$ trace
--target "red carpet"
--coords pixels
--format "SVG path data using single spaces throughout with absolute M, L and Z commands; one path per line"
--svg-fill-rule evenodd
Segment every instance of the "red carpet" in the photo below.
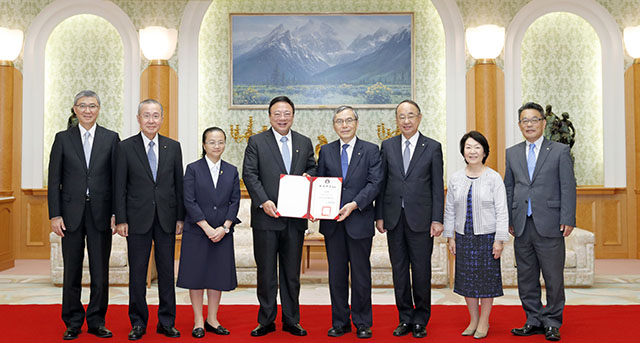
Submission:
M 209 333 L 202 339 L 191 338 L 192 320 L 191 306 L 181 304 L 178 308 L 176 327 L 181 331 L 182 338 L 170 339 L 155 333 L 157 306 L 150 306 L 149 330 L 140 342 L 300 342 L 362 342 L 353 333 L 337 338 L 326 337 L 326 333 L 330 325 L 330 307 L 319 305 L 301 306 L 302 325 L 310 334 L 305 337 L 296 337 L 281 331 L 279 322 L 276 332 L 263 337 L 254 338 L 248 334 L 256 325 L 257 305 L 227 305 L 220 308 L 219 318 L 224 326 L 232 332 L 230 336 L 218 336 Z M 637 335 L 633 333 L 640 318 L 640 305 L 616 306 L 590 306 L 582 305 L 565 307 L 565 325 L 561 328 L 562 342 L 638 342 Z M 471 337 L 459 336 L 467 323 L 467 311 L 465 306 L 433 306 L 431 319 L 427 327 L 428 336 L 423 340 L 414 339 L 410 335 L 403 337 L 392 337 L 392 332 L 397 324 L 397 313 L 394 305 L 374 305 L 374 315 L 373 338 L 368 341 L 387 342 L 479 342 Z M 60 341 L 65 328 L 60 318 L 61 305 L 0 305 L 0 313 L 2 332 L 2 342 L 45 342 Z M 495 306 L 491 315 L 491 327 L 486 342 L 545 342 L 544 336 L 515 337 L 510 334 L 510 329 L 523 324 L 525 320 L 521 306 Z M 107 327 L 114 332 L 114 339 L 100 339 L 86 333 L 86 324 L 77 342 L 126 342 L 130 327 L 126 305 L 110 305 L 107 317 Z

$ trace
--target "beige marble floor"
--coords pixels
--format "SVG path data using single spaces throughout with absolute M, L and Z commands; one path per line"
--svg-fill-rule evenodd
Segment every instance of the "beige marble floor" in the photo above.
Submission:
M 596 270 L 595 285 L 590 288 L 569 288 L 565 290 L 568 305 L 588 304 L 592 305 L 607 304 L 640 304 L 640 260 L 596 260 Z M 16 267 L 0 273 L 0 304 L 60 304 L 62 289 L 51 284 L 48 274 L 48 260 L 25 260 L 16 262 Z M 326 284 L 309 283 L 302 285 L 300 300 L 301 304 L 330 304 L 329 291 Z M 255 288 L 239 288 L 234 291 L 223 293 L 222 304 L 257 304 Z M 464 299 L 453 293 L 450 288 L 432 289 L 432 303 L 445 305 L 464 304 Z M 372 291 L 373 304 L 394 304 L 393 289 L 377 288 Z M 110 287 L 110 304 L 128 304 L 128 287 Z M 509 305 L 520 305 L 516 288 L 505 288 L 504 296 L 496 299 L 496 304 Z M 148 290 L 147 298 L 150 304 L 158 304 L 157 287 L 155 282 Z M 177 288 L 177 304 L 190 304 L 187 290 Z M 89 290 L 86 286 L 82 293 L 84 303 L 88 302 Z M 321 266 L 318 273 L 322 274 Z

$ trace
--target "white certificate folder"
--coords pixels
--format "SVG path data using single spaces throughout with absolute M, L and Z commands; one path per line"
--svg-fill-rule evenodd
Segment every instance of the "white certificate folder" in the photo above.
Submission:
M 342 178 L 338 177 L 315 177 L 295 175 L 281 174 L 280 178 L 278 199 L 277 206 L 277 214 L 282 217 L 317 219 L 337 219 L 340 208 L 340 202 L 342 186 Z

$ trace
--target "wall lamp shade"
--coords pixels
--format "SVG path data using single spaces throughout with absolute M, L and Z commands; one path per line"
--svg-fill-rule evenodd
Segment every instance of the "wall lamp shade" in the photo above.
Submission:
M 177 30 L 156 26 L 151 26 L 140 30 L 140 44 L 143 55 L 149 60 L 167 60 L 171 58 L 175 51 L 177 40 Z
M 11 29 L 0 27 L 0 61 L 14 61 L 19 55 L 22 49 L 23 35 L 23 31 L 15 29 Z
M 640 58 L 640 26 L 633 27 L 628 27 L 624 29 L 623 34 L 625 46 L 628 53 L 631 57 L 635 59 Z
M 468 50 L 472 57 L 477 60 L 482 59 L 494 59 L 499 56 L 503 48 L 505 37 L 505 28 L 494 25 L 484 25 L 466 29 L 466 42 Z

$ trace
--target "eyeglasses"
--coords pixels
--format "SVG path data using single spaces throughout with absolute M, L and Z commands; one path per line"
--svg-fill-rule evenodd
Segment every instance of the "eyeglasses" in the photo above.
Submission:
M 405 115 L 401 115 L 396 118 L 401 121 L 405 121 L 405 119 L 409 119 L 407 120 L 412 121 L 418 116 L 414 114 L 410 114 L 406 116 Z
M 160 115 L 162 114 L 156 113 L 151 114 L 149 113 L 144 113 L 139 115 L 146 120 L 152 119 L 155 120 L 160 120 L 162 116 Z
M 82 103 L 80 104 L 74 105 L 77 107 L 81 110 L 83 111 L 88 108 L 91 111 L 93 111 L 100 107 L 96 104 L 88 104 Z
M 338 125 L 342 125 L 345 123 L 348 125 L 350 125 L 357 121 L 357 119 L 353 118 L 349 118 L 345 119 L 338 119 L 334 120 L 334 124 Z
M 523 125 L 527 125 L 530 123 L 534 125 L 544 120 L 544 118 L 536 117 L 529 119 L 525 119 L 519 120 L 519 123 Z
M 275 117 L 283 117 L 287 118 L 292 116 L 292 112 L 287 111 L 285 112 L 275 112 L 271 114 Z
M 207 141 L 205 144 L 212 147 L 217 145 L 218 146 L 224 146 L 226 143 L 223 141 Z

